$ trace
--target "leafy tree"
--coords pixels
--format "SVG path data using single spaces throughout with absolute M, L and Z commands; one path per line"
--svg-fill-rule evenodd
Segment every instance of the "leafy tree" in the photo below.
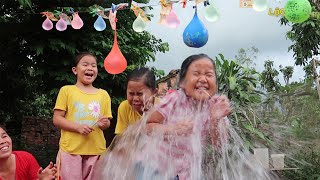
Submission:
M 320 44 L 320 21 L 319 17 L 320 5 L 319 7 L 320 1 L 318 0 L 309 0 L 312 7 L 313 14 L 311 16 L 307 21 L 300 23 L 295 23 L 293 24 L 289 22 L 283 17 L 280 21 L 281 25 L 291 25 L 291 29 L 287 34 L 287 38 L 291 40 L 293 43 L 289 48 L 288 50 L 293 50 L 294 54 L 295 64 L 298 65 L 305 65 L 309 63 L 308 61 L 314 56 L 316 56 L 320 54 L 319 48 Z
M 293 68 L 294 70 L 293 66 L 288 66 L 282 67 L 280 64 L 279 69 L 280 67 L 280 72 L 284 73 L 283 74 L 284 80 L 286 85 L 290 84 L 289 83 L 289 80 L 292 76 L 293 72 Z
M 119 10 L 117 14 L 117 36 L 119 46 L 128 63 L 127 70 L 119 75 L 110 75 L 104 69 L 104 59 L 108 54 L 112 47 L 114 34 L 107 22 L 107 30 L 100 32 L 96 31 L 93 26 L 97 16 L 92 17 L 87 10 L 96 3 L 104 7 L 111 7 L 111 2 L 98 0 L 92 1 L 64 1 L 21 0 L 17 1 L 2 1 L 0 8 L 0 22 L 1 26 L 0 31 L 0 47 L 2 51 L 0 55 L 0 80 L 5 85 L 1 87 L 0 94 L 1 101 L 0 106 L 0 123 L 4 121 L 16 122 L 18 126 L 22 115 L 34 113 L 37 107 L 31 107 L 37 103 L 41 108 L 46 108 L 52 111 L 53 105 L 59 88 L 65 84 L 75 84 L 75 77 L 71 71 L 74 56 L 79 52 L 84 51 L 89 51 L 95 54 L 98 58 L 98 64 L 99 74 L 94 86 L 105 89 L 109 92 L 112 100 L 113 112 L 115 112 L 118 105 L 125 95 L 125 85 L 126 75 L 129 71 L 138 66 L 144 66 L 146 62 L 155 60 L 155 53 L 168 51 L 168 44 L 159 39 L 147 32 L 137 33 L 132 30 L 132 24 L 136 17 L 129 9 Z M 60 32 L 54 29 L 47 31 L 42 29 L 41 25 L 45 18 L 41 16 L 40 12 L 46 11 L 63 10 L 57 7 L 73 7 L 75 11 L 80 10 L 79 13 L 84 22 L 83 28 L 79 30 L 75 30 L 68 26 L 66 31 Z M 44 106 L 42 99 L 47 99 L 48 103 Z M 123 1 L 112 1 L 116 4 Z
M 219 85 L 219 93 L 226 94 L 233 104 L 233 112 L 231 116 L 231 121 L 235 126 L 245 142 L 247 146 L 253 149 L 255 143 L 260 142 L 267 144 L 271 143 L 270 139 L 258 128 L 262 123 L 257 120 L 256 108 L 258 107 L 262 100 L 261 99 L 262 92 L 261 92 L 256 88 L 259 83 L 259 78 L 260 74 L 253 68 L 244 67 L 237 62 L 233 60 L 229 61 L 220 53 L 216 58 L 215 62 L 216 62 L 217 73 Z
M 255 66 L 254 60 L 258 59 L 257 58 L 257 53 L 259 53 L 259 49 L 254 46 L 250 47 L 252 48 L 243 49 L 245 48 L 240 48 L 237 55 L 236 54 L 235 58 L 238 63 L 248 67 L 253 66 Z
M 277 77 L 279 73 L 276 69 L 273 68 L 273 63 L 275 63 L 271 60 L 267 60 L 266 62 L 265 60 L 264 66 L 265 70 L 262 71 L 261 76 L 262 84 L 261 84 L 263 88 L 264 88 L 269 92 L 273 92 L 279 90 L 280 84 L 278 81 Z

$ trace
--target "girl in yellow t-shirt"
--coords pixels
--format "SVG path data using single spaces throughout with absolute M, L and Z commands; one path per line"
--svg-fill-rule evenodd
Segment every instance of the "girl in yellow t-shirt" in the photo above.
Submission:
M 144 112 L 150 109 L 153 105 L 159 101 L 155 96 L 157 93 L 156 82 L 154 72 L 148 68 L 142 67 L 144 68 L 139 68 L 132 71 L 129 75 L 127 79 L 127 91 L 126 89 L 127 100 L 123 101 L 119 106 L 118 111 L 117 122 L 115 132 L 115 134 L 122 134 L 128 127 L 130 125 L 140 120 Z
M 96 56 L 88 52 L 84 52 L 75 57 L 75 64 L 71 71 L 77 76 L 77 81 L 75 85 L 67 85 L 62 87 L 59 92 L 54 109 L 53 122 L 55 126 L 61 129 L 61 136 L 59 144 L 60 148 L 57 158 L 58 172 L 60 177 L 64 180 L 68 179 L 91 180 L 93 175 L 93 171 L 100 155 L 106 151 L 106 142 L 102 131 L 110 126 L 110 119 L 112 118 L 111 107 L 111 102 L 109 94 L 105 90 L 95 88 L 92 84 L 96 78 L 98 73 Z

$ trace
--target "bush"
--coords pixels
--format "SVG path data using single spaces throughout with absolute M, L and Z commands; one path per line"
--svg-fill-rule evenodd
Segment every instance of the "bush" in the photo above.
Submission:
M 289 167 L 295 167 L 300 168 L 297 170 L 286 170 L 282 172 L 284 179 L 293 180 L 320 180 L 320 153 L 319 149 L 315 150 L 310 147 L 309 148 L 311 149 L 307 150 L 302 150 L 296 154 L 294 156 L 293 160 L 291 160 L 288 164 Z

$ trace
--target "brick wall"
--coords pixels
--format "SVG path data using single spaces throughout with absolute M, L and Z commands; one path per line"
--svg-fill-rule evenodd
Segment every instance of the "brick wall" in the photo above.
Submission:
M 46 167 L 50 161 L 55 162 L 57 153 L 59 148 L 60 130 L 53 125 L 52 119 L 46 119 L 34 117 L 23 117 L 22 123 L 19 149 L 32 153 L 36 158 L 39 163 L 41 167 Z M 114 129 L 116 122 L 112 122 L 112 126 L 106 130 L 104 132 L 106 140 L 107 146 L 110 144 L 114 136 Z
M 21 134 L 21 149 L 27 151 L 31 153 L 35 156 L 39 163 L 41 167 L 46 167 L 50 161 L 56 162 L 55 160 L 58 150 L 60 134 L 60 130 L 54 126 L 51 119 L 45 119 L 33 117 L 24 117 L 22 121 Z

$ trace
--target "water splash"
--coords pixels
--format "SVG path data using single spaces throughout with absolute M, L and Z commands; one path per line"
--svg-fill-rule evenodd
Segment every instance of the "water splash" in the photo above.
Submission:
M 176 106 L 167 118 L 166 125 L 173 126 L 178 123 L 189 120 L 193 121 L 193 131 L 190 135 L 182 136 L 175 134 L 168 135 L 156 129 L 147 134 L 146 121 L 155 109 L 152 109 L 142 117 L 142 120 L 131 126 L 120 136 L 117 136 L 111 144 L 106 154 L 100 159 L 96 173 L 96 179 L 110 179 L 125 180 L 129 179 L 136 180 L 174 180 L 179 173 L 179 180 L 185 179 L 198 180 L 231 180 L 235 179 L 240 180 L 263 180 L 276 179 L 270 171 L 266 170 L 253 159 L 253 155 L 248 151 L 243 142 L 226 118 L 213 124 L 208 119 L 212 105 L 211 100 L 206 100 L 200 103 L 195 102 L 189 99 L 188 101 L 190 106 Z M 186 96 L 176 97 L 182 103 L 186 101 Z

